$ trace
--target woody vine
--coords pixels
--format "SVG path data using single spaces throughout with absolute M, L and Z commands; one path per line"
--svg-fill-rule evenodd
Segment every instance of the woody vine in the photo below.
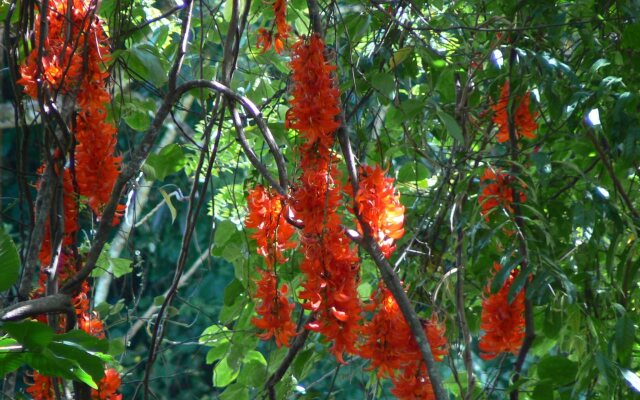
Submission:
M 23 222 L 4 226 L 0 243 L 6 258 L 1 283 L 0 354 L 3 394 L 12 399 L 16 392 L 35 399 L 108 399 L 164 397 L 158 366 L 176 345 L 176 326 L 189 329 L 176 304 L 212 321 L 190 344 L 207 350 L 200 362 L 212 365 L 213 395 L 223 398 L 312 398 L 311 387 L 350 398 L 349 383 L 338 380 L 341 370 L 358 376 L 363 396 L 423 399 L 631 397 L 640 392 L 637 337 L 636 176 L 637 119 L 630 111 L 639 101 L 625 86 L 637 87 L 634 77 L 597 77 L 611 62 L 593 61 L 589 83 L 569 66 L 581 53 L 572 48 L 552 58 L 555 43 L 544 29 L 566 30 L 573 41 L 586 24 L 621 31 L 616 65 L 639 68 L 625 57 L 638 53 L 622 23 L 638 26 L 632 10 L 603 10 L 611 19 L 590 19 L 571 7 L 558 25 L 541 23 L 539 15 L 505 5 L 483 7 L 473 25 L 459 9 L 407 2 L 375 2 L 355 5 L 277 0 L 260 4 L 231 0 L 217 5 L 189 0 L 161 12 L 161 4 L 82 0 L 3 3 L 6 56 L 13 94 L 16 145 L 15 186 L 22 205 L 5 211 Z M 134 238 L 166 210 L 181 226 L 165 277 L 145 268 Z M 208 261 L 211 276 L 232 265 L 234 274 L 224 293 L 224 306 L 215 313 L 184 298 L 185 289 Z M 157 187 L 159 204 L 141 218 L 146 201 L 138 198 L 144 187 Z M 113 291 L 126 283 L 139 289 L 130 299 L 119 300 Z M 603 126 L 598 106 L 615 114 Z M 553 78 L 562 74 L 571 82 L 558 89 Z M 167 184 L 156 184 L 179 172 L 187 176 Z M 126 248 L 130 258 L 111 255 L 113 248 Z M 583 192 L 589 207 L 575 204 Z M 167 189 L 185 184 L 187 194 Z M 224 186 L 232 187 L 230 196 L 219 197 Z M 283 84 L 276 91 L 269 73 Z M 147 309 L 138 315 L 141 298 Z M 331 364 L 333 373 L 318 373 Z M 474 39 L 487 47 L 473 48 Z

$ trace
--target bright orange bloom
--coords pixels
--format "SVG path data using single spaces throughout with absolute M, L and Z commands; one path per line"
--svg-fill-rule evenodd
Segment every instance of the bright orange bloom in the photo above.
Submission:
M 21 66 L 21 72 L 22 78 L 17 82 L 25 87 L 25 93 L 36 99 L 38 82 L 55 93 L 59 91 L 63 93 L 76 92 L 80 104 L 92 102 L 92 91 L 80 90 L 80 85 L 87 87 L 96 82 L 102 82 L 109 76 L 104 70 L 103 66 L 110 56 L 105 37 L 100 21 L 95 16 L 94 3 L 82 0 L 72 0 L 71 22 L 66 19 L 68 0 L 50 0 L 46 16 L 49 22 L 47 35 L 45 39 L 42 63 L 44 70 L 42 76 L 38 71 L 38 51 L 40 36 L 40 20 L 44 15 L 38 14 L 34 25 L 36 42 L 33 50 L 27 57 L 25 64 Z
M 76 163 L 76 173 L 80 195 L 87 197 L 89 205 L 96 215 L 101 215 L 103 207 L 109 200 L 113 186 L 118 177 L 121 158 L 113 155 L 117 144 L 115 127 L 105 121 L 106 115 L 103 111 L 79 112 L 76 122 L 76 138 L 77 142 L 75 159 Z
M 287 298 L 288 286 L 282 285 L 278 291 L 277 284 L 277 279 L 274 272 L 265 270 L 260 270 L 262 277 L 257 283 L 257 291 L 255 297 L 261 301 L 256 310 L 258 317 L 252 318 L 252 322 L 257 328 L 267 331 L 259 336 L 262 340 L 268 340 L 274 337 L 278 347 L 289 345 L 290 339 L 296 335 L 296 327 L 291 318 L 291 312 L 296 305 L 290 304 Z
M 339 118 L 340 112 L 339 91 L 332 76 L 335 66 L 328 64 L 325 58 L 325 46 L 321 38 L 313 34 L 308 40 L 302 39 L 294 44 L 291 64 L 293 88 L 293 98 L 290 102 L 291 106 L 287 113 L 285 122 L 286 128 L 297 130 L 306 140 L 305 146 L 311 146 L 320 141 L 322 147 L 330 148 L 334 140 L 334 133 L 340 125 Z
M 285 262 L 286 260 L 282 253 L 288 249 L 294 248 L 296 244 L 290 240 L 294 232 L 294 227 L 287 222 L 285 215 L 288 211 L 288 207 L 283 206 L 283 197 L 259 185 L 248 193 L 247 202 L 249 211 L 245 221 L 246 228 L 252 228 L 256 230 L 251 236 L 258 243 L 258 253 L 264 257 L 269 267 Z
M 39 374 L 37 371 L 33 371 L 33 383 L 26 388 L 26 392 L 30 394 L 34 400 L 50 400 L 55 399 L 55 394 L 53 386 L 52 378 L 50 377 Z
M 379 289 L 372 297 L 372 302 L 366 309 L 375 312 L 371 320 L 361 328 L 361 335 L 365 340 L 360 346 L 360 356 L 372 360 L 369 369 L 377 369 L 378 377 L 389 377 L 393 380 L 399 379 L 403 381 L 409 379 L 411 374 L 407 374 L 397 371 L 410 370 L 415 372 L 422 361 L 420 350 L 406 321 L 395 299 L 389 290 L 381 282 Z M 448 352 L 448 344 L 445 325 L 438 321 L 437 314 L 433 314 L 430 320 L 424 324 L 425 333 L 427 337 L 435 360 L 440 362 Z
M 273 30 L 274 26 L 268 31 L 264 28 L 259 28 L 256 46 L 258 49 L 262 49 L 262 53 L 264 53 L 270 49 L 273 45 L 276 52 L 280 55 L 284 50 L 284 46 L 291 30 L 290 26 L 286 21 L 286 0 L 275 0 L 273 4 L 273 9 L 275 16 L 275 27 L 276 31 L 274 35 Z
M 378 164 L 375 168 L 370 166 L 362 166 L 359 171 L 360 179 L 358 191 L 355 198 L 361 218 L 369 227 L 373 236 L 377 241 L 384 255 L 388 258 L 395 249 L 394 241 L 402 237 L 404 233 L 404 213 L 405 209 L 400 202 L 400 197 L 394 186 L 394 179 L 385 177 L 385 172 Z
M 82 313 L 78 320 L 78 325 L 80 329 L 90 334 L 91 335 L 101 339 L 105 338 L 104 328 L 103 323 L 99 317 L 99 315 L 94 311 L 93 313 L 87 312 Z
M 98 384 L 98 390 L 92 389 L 91 394 L 91 398 L 95 400 L 121 400 L 123 395 L 116 393 L 120 387 L 121 383 L 121 378 L 119 373 L 114 369 L 110 368 L 105 370 L 105 375 L 102 380 Z
M 520 291 L 511 303 L 508 300 L 508 294 L 514 281 L 518 274 L 518 270 L 513 270 L 501 289 L 495 294 L 491 293 L 491 282 L 488 283 L 484 290 L 485 294 L 482 304 L 481 324 L 480 326 L 484 333 L 479 342 L 480 356 L 486 360 L 491 360 L 503 352 L 510 352 L 517 355 L 523 343 L 525 332 L 524 304 L 525 296 L 524 290 Z M 494 268 L 497 273 L 503 268 L 500 264 L 494 263 Z
M 390 393 L 394 394 L 399 400 L 433 400 L 436 398 L 425 366 L 421 363 L 414 363 L 401 371 L 397 376 L 392 379 L 394 386 Z
M 513 117 L 515 128 L 516 138 L 523 136 L 533 140 L 536 136 L 535 132 L 538 126 L 535 121 L 538 114 L 536 113 L 532 115 L 530 111 L 530 92 L 527 92 L 522 98 L 518 97 L 514 99 L 518 106 Z M 502 143 L 509 140 L 509 81 L 506 81 L 502 88 L 500 98 L 497 104 L 492 106 L 494 113 L 493 122 L 497 124 L 499 128 L 497 135 L 498 142 Z
M 485 220 L 489 221 L 489 213 L 496 208 L 502 208 L 511 213 L 514 211 L 512 205 L 514 202 L 514 189 L 509 185 L 514 181 L 513 177 L 505 173 L 501 173 L 499 169 L 495 170 L 491 168 L 486 168 L 481 179 L 481 184 L 486 184 L 478 198 L 478 201 L 482 209 L 481 214 L 485 216 Z M 523 203 L 527 200 L 524 192 L 518 192 L 519 196 L 519 202 Z

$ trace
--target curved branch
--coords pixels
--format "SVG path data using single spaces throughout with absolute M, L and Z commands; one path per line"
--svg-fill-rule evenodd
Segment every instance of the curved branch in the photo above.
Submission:
M 49 314 L 64 313 L 67 317 L 66 325 L 67 330 L 72 330 L 76 322 L 75 313 L 75 309 L 71 301 L 70 296 L 60 293 L 41 298 L 29 300 L 17 303 L 6 308 L 0 313 L 0 322 L 17 321 L 44 314 Z

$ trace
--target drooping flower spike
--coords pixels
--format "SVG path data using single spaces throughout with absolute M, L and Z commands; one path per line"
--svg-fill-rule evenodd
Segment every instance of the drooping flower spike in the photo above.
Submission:
M 479 341 L 480 357 L 486 360 L 490 360 L 502 353 L 510 353 L 517 355 L 522 345 L 525 334 L 524 302 L 525 298 L 524 290 L 518 292 L 512 302 L 509 302 L 508 295 L 515 279 L 520 271 L 514 268 L 500 290 L 496 293 L 491 293 L 491 280 L 484 289 L 484 298 L 482 303 L 481 328 L 484 332 Z M 495 274 L 503 268 L 500 264 L 494 263 Z
M 513 119 L 516 138 L 525 137 L 533 140 L 536 136 L 535 132 L 538 126 L 535 120 L 537 113 L 532 114 L 530 110 L 530 92 L 527 92 L 523 97 L 515 96 L 513 100 L 517 106 Z M 508 142 L 510 139 L 509 127 L 510 87 L 509 81 L 506 81 L 502 88 L 499 100 L 492 108 L 494 112 L 493 121 L 498 127 L 498 132 L 496 136 L 498 143 Z

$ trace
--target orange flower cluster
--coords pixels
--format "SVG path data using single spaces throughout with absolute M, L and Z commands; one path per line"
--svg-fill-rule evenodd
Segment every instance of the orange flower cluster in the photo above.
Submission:
M 344 353 L 355 354 L 361 310 L 361 304 L 357 294 L 359 259 L 342 229 L 342 220 L 338 211 L 342 203 L 342 187 L 336 159 L 331 150 L 334 140 L 334 134 L 339 126 L 339 91 L 331 74 L 336 69 L 325 60 L 325 47 L 321 38 L 315 34 L 307 39 L 301 39 L 293 46 L 292 67 L 293 96 L 286 120 L 286 127 L 297 130 L 303 140 L 301 147 L 301 175 L 292 197 L 296 219 L 302 221 L 301 247 L 304 257 L 300 267 L 306 278 L 299 296 L 304 303 L 303 307 L 316 312 L 316 319 L 307 325 L 308 329 L 321 333 L 325 338 L 333 343 L 331 350 L 339 362 L 344 362 Z
M 26 392 L 30 394 L 33 400 L 50 400 L 55 399 L 55 396 L 52 377 L 50 377 L 39 374 L 37 371 L 33 371 L 32 375 L 33 383 L 26 388 Z
M 98 390 L 92 389 L 91 395 L 92 399 L 97 400 L 122 400 L 122 394 L 118 394 L 117 391 L 121 385 L 121 378 L 118 372 L 114 369 L 106 369 L 104 378 L 98 383 Z
M 316 312 L 316 320 L 306 327 L 322 334 L 333 343 L 331 350 L 339 362 L 344 362 L 343 353 L 355 354 L 361 310 L 361 306 L 357 291 L 358 281 L 359 259 L 349 240 L 343 232 L 341 217 L 338 212 L 341 202 L 342 187 L 335 159 L 329 152 L 329 148 L 322 148 L 318 141 L 317 152 L 310 148 L 303 153 L 301 162 L 302 172 L 299 183 L 293 195 L 296 218 L 303 222 L 301 242 L 304 258 L 299 268 L 305 275 L 306 279 L 299 297 L 304 301 L 303 307 Z
M 276 52 L 279 54 L 283 53 L 285 43 L 289 35 L 291 28 L 286 21 L 286 0 L 274 0 L 273 9 L 275 16 L 275 27 L 273 25 L 269 31 L 264 28 L 259 28 L 257 44 L 256 43 L 258 49 L 262 49 L 263 54 L 273 46 Z M 274 27 L 276 31 L 274 33 Z
M 486 184 L 478 198 L 478 201 L 482 209 L 481 213 L 487 222 L 489 221 L 489 213 L 496 208 L 502 208 L 513 214 L 512 204 L 514 203 L 514 189 L 510 186 L 513 180 L 513 177 L 499 170 L 495 170 L 491 168 L 486 168 L 481 179 L 481 184 Z M 526 197 L 523 192 L 519 192 L 519 202 L 522 203 L 526 201 Z
M 297 245 L 289 240 L 294 232 L 294 227 L 287 222 L 285 216 L 288 208 L 283 206 L 284 199 L 280 196 L 265 188 L 261 185 L 259 185 L 250 192 L 247 200 L 249 212 L 245 221 L 246 228 L 252 228 L 256 230 L 251 236 L 258 243 L 258 253 L 265 258 L 268 266 L 272 267 L 276 264 L 280 264 L 286 261 L 283 255 L 283 251 L 294 248 Z
M 285 214 L 289 209 L 283 205 L 284 199 L 277 194 L 259 185 L 250 192 L 247 201 L 249 211 L 245 221 L 246 226 L 256 230 L 251 236 L 258 243 L 258 253 L 265 258 L 268 269 L 260 271 L 261 277 L 257 284 L 257 290 L 255 296 L 260 302 L 256 310 L 258 317 L 252 319 L 252 323 L 258 328 L 267 331 L 259 336 L 263 340 L 268 340 L 274 336 L 278 347 L 283 345 L 288 346 L 291 338 L 296 335 L 296 327 L 291 318 L 291 313 L 295 306 L 287 298 L 288 286 L 282 285 L 278 291 L 277 277 L 275 273 L 275 265 L 285 262 L 284 251 L 295 247 L 295 243 L 290 241 L 295 229 L 285 220 Z
M 107 202 L 119 173 L 120 158 L 113 155 L 116 147 L 115 127 L 106 121 L 107 114 L 106 106 L 112 98 L 106 88 L 106 81 L 110 77 L 103 64 L 111 58 L 105 33 L 99 19 L 95 17 L 95 2 L 83 0 L 72 0 L 71 20 L 67 19 L 68 0 L 51 0 L 46 15 L 38 14 L 35 23 L 35 32 L 36 44 L 21 68 L 21 78 L 17 82 L 25 87 L 25 93 L 37 99 L 39 85 L 55 98 L 59 94 L 73 97 L 78 107 L 74 132 L 76 143 L 74 159 L 79 194 L 88 198 L 88 204 L 98 217 Z M 40 20 L 43 16 L 47 18 L 49 23 L 48 33 L 43 44 L 44 53 L 41 61 L 44 71 L 40 74 L 38 65 L 39 59 L 38 49 L 40 45 Z
M 523 289 L 519 292 L 511 303 L 508 300 L 508 294 L 515 279 L 518 275 L 518 270 L 513 270 L 501 289 L 495 294 L 491 294 L 491 281 L 485 288 L 485 297 L 482 302 L 481 327 L 484 333 L 479 342 L 480 356 L 486 360 L 491 360 L 503 352 L 510 352 L 517 355 L 522 345 L 525 336 L 524 299 L 525 294 Z M 503 267 L 499 264 L 494 263 L 495 272 L 500 271 Z
M 400 399 L 433 399 L 433 392 L 426 369 L 423 363 L 421 353 L 410 329 L 395 299 L 389 290 L 381 282 L 379 289 L 372 297 L 372 302 L 367 306 L 367 310 L 375 312 L 373 318 L 362 327 L 361 334 L 364 339 L 359 349 L 359 355 L 372 361 L 369 369 L 377 369 L 378 377 L 390 377 L 394 385 L 392 392 Z M 445 334 L 446 327 L 439 321 L 434 313 L 430 320 L 423 325 L 435 360 L 440 362 L 448 352 L 448 344 Z
M 378 164 L 375 168 L 370 166 L 361 166 L 359 173 L 360 177 L 359 186 L 355 199 L 361 218 L 368 226 L 373 236 L 377 241 L 384 255 L 388 258 L 395 249 L 394 241 L 402 237 L 404 233 L 404 207 L 400 202 L 400 195 L 395 191 L 394 179 L 385 177 L 385 172 Z
M 530 94 L 528 91 L 522 98 L 516 97 L 514 102 L 519 103 L 513 118 L 515 127 L 516 138 L 523 136 L 533 140 L 536 136 L 535 132 L 538 126 L 535 121 L 537 113 L 532 115 L 530 111 Z M 509 100 L 510 88 L 509 81 L 506 81 L 502 88 L 500 98 L 497 104 L 492 106 L 494 113 L 493 122 L 497 124 L 499 128 L 497 135 L 497 140 L 501 143 L 509 141 Z
M 56 176 L 61 174 L 62 209 L 63 213 L 62 242 L 59 249 L 52 247 L 52 231 L 49 220 L 45 226 L 45 234 L 39 255 L 41 266 L 39 286 L 33 293 L 34 297 L 45 295 L 46 285 L 56 281 L 62 285 L 81 268 L 82 255 L 78 254 L 76 236 L 79 229 L 79 203 L 84 200 L 96 215 L 100 216 L 104 206 L 108 201 L 114 184 L 119 174 L 120 158 L 113 155 L 116 147 L 116 128 L 106 121 L 107 113 L 106 105 L 112 100 L 105 86 L 109 75 L 104 66 L 110 55 L 106 36 L 100 21 L 95 15 L 95 2 L 84 0 L 49 0 L 49 8 L 36 16 L 35 27 L 36 45 L 21 67 L 21 79 L 17 82 L 25 87 L 25 93 L 34 98 L 38 97 L 40 87 L 42 94 L 55 100 L 60 96 L 65 96 L 76 104 L 73 132 L 75 141 L 74 154 L 64 156 L 74 161 L 73 168 L 68 167 L 61 171 L 55 171 Z M 89 299 L 90 287 L 85 281 L 73 298 L 79 328 L 100 339 L 105 337 L 103 324 L 96 312 L 91 312 Z M 120 385 L 120 377 L 116 370 L 108 369 L 104 378 L 99 384 L 99 389 L 92 392 L 92 399 L 120 400 L 122 396 L 116 393 Z M 54 399 L 53 379 L 34 372 L 34 383 L 26 390 L 36 399 Z M 40 44 L 40 18 L 48 18 L 48 33 Z M 60 328 L 65 328 L 65 317 L 60 317 Z M 48 278 L 52 271 L 56 271 L 55 281 Z M 38 51 L 41 45 L 43 49 L 42 59 Z M 46 316 L 40 316 L 39 320 L 46 322 Z M 58 158 L 63 155 L 58 151 Z
M 278 347 L 285 346 L 289 346 L 290 339 L 296 335 L 296 327 L 291 318 L 291 313 L 295 306 L 293 303 L 290 304 L 287 298 L 288 286 L 284 283 L 278 291 L 277 277 L 273 271 L 265 270 L 260 270 L 262 277 L 257 283 L 257 289 L 256 298 L 261 299 L 261 304 L 255 309 L 259 317 L 252 318 L 252 322 L 257 328 L 267 331 L 259 336 L 262 340 L 268 340 L 274 337 Z
M 301 40 L 294 44 L 291 65 L 293 86 L 291 106 L 287 113 L 285 123 L 286 129 L 295 129 L 303 136 L 306 141 L 304 145 L 307 149 L 319 142 L 319 148 L 330 148 L 334 141 L 334 134 L 340 125 L 339 119 L 340 109 L 339 91 L 332 76 L 335 66 L 328 64 L 325 59 L 325 46 L 321 38 L 313 34 L 308 40 Z

